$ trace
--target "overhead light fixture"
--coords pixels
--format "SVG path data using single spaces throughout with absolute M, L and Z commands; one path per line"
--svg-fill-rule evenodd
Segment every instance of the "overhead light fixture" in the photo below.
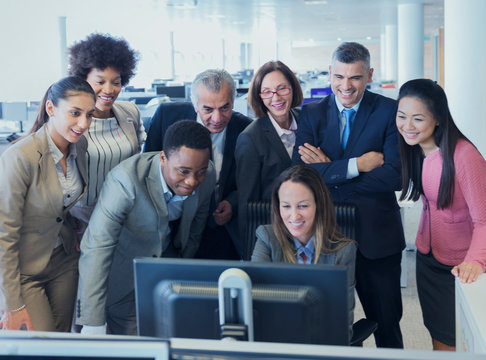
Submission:
M 304 3 L 307 5 L 327 5 L 328 1 L 326 0 L 304 0 Z
M 194 9 L 196 8 L 198 4 L 198 0 L 165 0 L 165 5 L 166 7 L 170 7 L 178 9 Z
M 370 40 L 373 38 L 371 36 L 367 36 L 366 39 L 366 40 Z

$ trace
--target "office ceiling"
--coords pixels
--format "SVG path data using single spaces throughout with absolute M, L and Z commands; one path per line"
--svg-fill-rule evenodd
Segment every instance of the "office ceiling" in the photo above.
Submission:
M 379 42 L 385 25 L 390 24 L 396 24 L 396 11 L 398 4 L 405 1 L 398 0 L 247 0 L 152 0 L 160 6 L 165 7 L 169 15 L 169 19 L 188 19 L 212 21 L 219 23 L 222 29 L 231 29 L 250 34 L 257 28 L 263 38 L 268 33 L 275 31 L 277 40 L 282 41 L 292 41 L 296 44 L 303 43 L 308 45 L 313 43 L 325 45 L 343 41 Z M 407 0 L 406 3 L 419 2 L 424 3 L 424 36 L 430 37 L 444 24 L 444 17 L 443 0 Z

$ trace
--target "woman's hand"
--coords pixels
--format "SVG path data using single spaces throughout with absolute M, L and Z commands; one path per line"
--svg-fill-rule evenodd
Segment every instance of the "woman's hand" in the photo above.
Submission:
M 5 312 L 0 322 L 0 329 L 5 330 L 30 330 L 30 331 L 34 330 L 30 317 L 26 308 L 25 307 L 20 310 L 16 311 L 9 311 Z
M 478 276 L 484 272 L 480 265 L 469 262 L 464 262 L 452 268 L 451 273 L 455 276 L 459 278 L 462 283 L 471 283 L 477 280 Z

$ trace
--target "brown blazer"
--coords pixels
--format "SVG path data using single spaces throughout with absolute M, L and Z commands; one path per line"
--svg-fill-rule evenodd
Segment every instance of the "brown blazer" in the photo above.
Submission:
M 84 184 L 83 193 L 68 207 L 64 209 L 62 188 L 59 182 L 54 162 L 49 149 L 47 128 L 45 124 L 41 129 L 8 148 L 0 158 L 0 187 L 1 191 L 0 200 L 0 310 L 14 310 L 24 305 L 20 285 L 20 275 L 34 275 L 40 273 L 47 265 L 57 240 L 59 233 L 62 237 L 64 249 L 69 254 L 75 251 L 75 236 L 69 211 L 72 205 L 81 198 L 86 190 L 86 173 L 84 155 L 87 146 L 86 139 L 82 138 L 76 145 L 77 155 L 76 162 Z

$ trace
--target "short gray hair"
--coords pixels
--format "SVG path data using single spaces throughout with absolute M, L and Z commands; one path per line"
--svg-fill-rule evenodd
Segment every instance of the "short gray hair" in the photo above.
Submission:
M 197 75 L 192 83 L 191 88 L 191 100 L 194 106 L 197 107 L 198 101 L 198 95 L 197 91 L 200 84 L 203 84 L 206 88 L 212 92 L 217 93 L 220 91 L 224 83 L 227 83 L 230 89 L 232 97 L 232 101 L 234 102 L 236 96 L 236 92 L 234 80 L 230 74 L 226 70 L 222 69 L 209 69 L 202 72 Z
M 361 44 L 354 42 L 344 42 L 335 50 L 332 56 L 331 66 L 333 67 L 336 59 L 340 62 L 348 64 L 354 63 L 358 61 L 362 61 L 364 66 L 366 70 L 370 70 L 370 54 L 367 48 Z

